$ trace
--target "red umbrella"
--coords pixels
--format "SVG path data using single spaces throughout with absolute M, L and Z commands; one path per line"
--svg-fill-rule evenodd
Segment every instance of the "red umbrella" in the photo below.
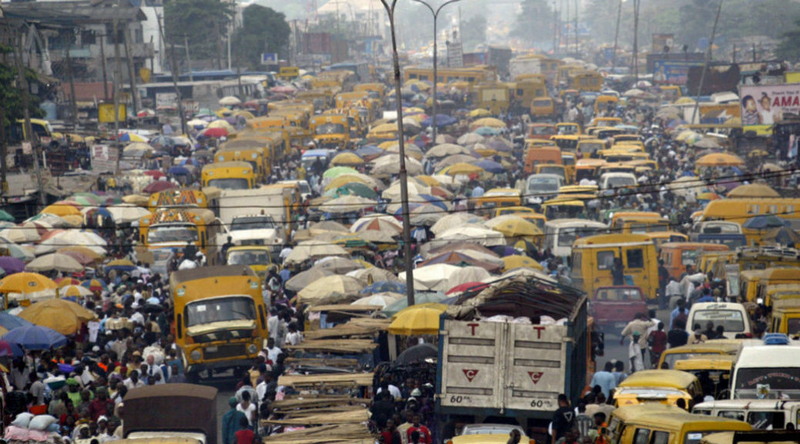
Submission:
M 65 251 L 61 253 L 68 256 L 69 256 L 76 260 L 79 263 L 84 266 L 93 263 L 95 259 L 78 251 Z M 72 283 L 75 285 L 80 285 L 80 280 L 76 283 Z M 58 279 L 57 282 L 61 282 Z
M 227 137 L 229 133 L 225 128 L 218 127 L 216 128 L 209 128 L 203 131 L 202 136 L 215 138 Z
M 488 287 L 488 284 L 480 282 L 468 282 L 451 288 L 444 294 L 448 295 L 456 293 L 462 293 L 468 291 L 475 292 L 480 291 Z
M 157 179 L 161 177 L 164 177 L 165 175 L 162 171 L 158 170 L 147 170 L 142 174 L 153 177 Z
M 142 191 L 149 194 L 155 193 L 166 190 L 171 189 L 177 188 L 178 186 L 168 181 L 163 181 L 159 180 L 151 183 L 146 186 Z

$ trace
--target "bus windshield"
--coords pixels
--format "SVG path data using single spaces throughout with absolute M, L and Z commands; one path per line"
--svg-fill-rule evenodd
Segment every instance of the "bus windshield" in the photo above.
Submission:
M 792 399 L 800 399 L 800 368 L 796 367 L 770 368 L 771 367 L 749 367 L 737 369 L 735 390 L 736 398 L 745 399 L 755 399 L 756 396 L 771 399 L 775 399 L 780 396 L 787 396 Z
M 198 238 L 197 228 L 195 226 L 187 224 L 171 224 L 169 225 L 158 225 L 150 227 L 148 231 L 147 238 L 148 244 L 166 243 L 175 242 L 185 243 L 188 242 L 197 242 Z
M 276 228 L 272 217 L 268 216 L 252 216 L 248 217 L 238 217 L 233 220 L 231 227 L 231 231 L 247 230 L 270 229 Z
M 325 123 L 327 124 L 322 124 L 316 127 L 315 133 L 319 135 L 332 134 L 341 134 L 346 132 L 344 124 Z
M 187 327 L 198 325 L 220 322 L 255 319 L 255 305 L 251 298 L 244 296 L 216 298 L 197 301 L 190 303 L 186 306 L 186 323 Z
M 222 178 L 220 179 L 213 179 L 208 181 L 208 186 L 216 187 L 222 189 L 238 190 L 249 189 L 249 184 L 247 179 L 243 178 Z
M 247 251 L 233 251 L 229 252 L 227 260 L 228 265 L 245 265 L 249 266 L 254 265 L 267 265 L 271 263 L 269 253 L 264 250 L 251 250 Z

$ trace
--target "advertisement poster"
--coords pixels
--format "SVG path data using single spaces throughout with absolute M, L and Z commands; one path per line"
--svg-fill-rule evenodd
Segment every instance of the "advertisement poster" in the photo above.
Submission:
M 741 101 L 741 116 L 742 124 L 746 130 L 754 130 L 760 133 L 768 133 L 769 127 L 778 122 L 782 121 L 785 114 L 800 114 L 800 83 L 793 84 L 748 86 L 743 84 L 739 89 Z
M 653 80 L 655 84 L 668 85 L 686 85 L 688 78 L 688 73 L 691 66 L 702 66 L 703 62 L 685 61 L 656 60 L 654 64 Z

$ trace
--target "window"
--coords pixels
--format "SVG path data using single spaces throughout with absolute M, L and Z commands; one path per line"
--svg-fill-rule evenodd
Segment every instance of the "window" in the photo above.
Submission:
M 82 46 L 83 45 L 91 45 L 96 43 L 96 37 L 94 31 L 88 30 L 90 31 L 81 31 L 81 37 L 80 37 Z
M 633 444 L 649 444 L 649 440 L 650 430 L 648 429 L 643 429 L 637 428 L 634 437 Z
M 669 440 L 669 433 L 667 432 L 661 431 L 657 431 L 653 433 L 653 437 L 651 443 L 654 444 L 668 444 Z
M 753 425 L 753 429 L 764 430 L 776 430 L 785 428 L 785 419 L 783 411 L 764 411 L 760 412 L 749 412 L 747 422 Z
M 597 264 L 598 270 L 609 270 L 612 268 L 615 257 L 614 251 L 601 251 L 597 253 Z
M 758 214 L 760 211 L 759 205 L 749 205 L 748 208 L 748 214 Z
M 642 249 L 631 249 L 626 251 L 626 256 L 627 268 L 644 268 L 644 257 Z

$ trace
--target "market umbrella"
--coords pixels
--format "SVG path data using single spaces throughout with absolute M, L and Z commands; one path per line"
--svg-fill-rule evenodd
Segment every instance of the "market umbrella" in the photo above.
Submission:
M 45 276 L 38 273 L 30 272 L 21 272 L 7 276 L 0 280 L 0 293 L 13 293 L 28 294 L 48 290 L 54 290 L 58 287 L 55 282 Z
M 696 148 L 709 149 L 721 148 L 719 142 L 714 138 L 708 137 L 699 140 L 692 143 L 691 145 Z
M 407 190 L 409 198 L 418 196 L 420 194 L 430 194 L 431 188 L 423 184 L 413 180 L 408 180 L 407 185 Z M 399 201 L 401 197 L 401 184 L 399 180 L 392 183 L 387 189 L 382 192 L 381 196 L 385 199 L 393 201 Z
M 729 153 L 714 153 L 712 154 L 708 154 L 698 159 L 695 163 L 698 166 L 716 167 L 721 166 L 742 166 L 745 162 L 737 156 Z
M 456 163 L 449 166 L 440 171 L 439 170 L 439 174 L 444 174 L 452 176 L 459 175 L 465 175 L 476 174 L 486 171 L 479 166 L 465 163 Z
M 229 106 L 238 105 L 242 103 L 240 99 L 234 96 L 225 96 L 218 101 L 219 106 Z
M 218 138 L 227 137 L 230 133 L 226 128 L 218 127 L 210 127 L 210 126 L 204 130 L 200 134 L 203 136 L 211 138 Z
M 486 171 L 490 172 L 494 174 L 498 174 L 506 172 L 507 169 L 499 163 L 488 159 L 484 159 L 474 163 L 474 165 L 479 167 Z
M 137 266 L 131 261 L 127 259 L 117 259 L 111 261 L 104 266 L 107 270 L 130 271 L 134 270 Z
M 25 263 L 23 260 L 10 256 L 0 256 L 0 266 L 7 274 L 11 274 L 18 273 L 23 271 L 25 267 Z
M 62 297 L 76 297 L 92 296 L 93 292 L 89 289 L 80 285 L 68 285 L 59 289 L 59 295 Z
M 346 174 L 359 174 L 358 171 L 351 167 L 341 166 L 337 166 L 330 168 L 323 173 L 323 178 L 333 179 Z
M 285 284 L 286 289 L 296 292 L 301 290 L 312 283 L 324 277 L 329 276 L 334 274 L 334 272 L 330 270 L 317 267 L 313 267 L 308 270 L 299 273 L 291 277 Z
M 0 221 L 14 222 L 15 218 L 11 214 L 4 210 L 0 210 Z
M 304 303 L 312 303 L 332 294 L 337 294 L 345 296 L 357 294 L 363 288 L 363 284 L 355 278 L 349 276 L 335 275 L 331 275 L 322 278 L 312 283 L 301 290 L 297 294 L 298 300 Z
M 324 194 L 335 196 L 350 195 L 354 195 L 373 200 L 377 200 L 379 196 L 376 191 L 364 184 L 360 183 L 350 183 L 343 186 L 327 192 Z
M 71 215 L 83 216 L 80 210 L 77 206 L 67 203 L 62 203 L 57 202 L 44 208 L 41 212 L 43 213 L 52 214 L 61 217 Z
M 484 222 L 487 227 L 499 232 L 508 238 L 512 238 L 539 236 L 543 234 L 536 224 L 529 221 L 519 216 L 511 215 L 502 215 Z
M 28 261 L 33 260 L 35 256 L 31 247 L 27 247 L 18 245 L 17 244 L 0 240 L 0 249 L 5 250 L 7 255 L 11 257 L 19 259 L 24 261 Z
M 70 335 L 74 334 L 81 328 L 82 324 L 96 318 L 95 313 L 82 307 L 76 303 L 61 299 L 51 299 L 36 303 L 24 309 L 19 313 L 19 317 L 39 326 L 47 327 L 56 331 L 64 335 Z
M 506 123 L 501 120 L 495 118 L 489 117 L 481 118 L 474 121 L 470 124 L 470 129 L 474 130 L 481 127 L 498 128 L 505 128 L 507 127 Z
M 83 246 L 68 246 L 59 248 L 56 251 L 63 254 L 69 255 L 82 264 L 85 259 L 89 263 L 101 260 L 104 258 L 104 254 L 101 254 L 91 248 Z
M 505 245 L 506 241 L 504 235 L 500 232 L 478 226 L 469 226 L 465 227 L 457 227 L 443 232 L 429 243 L 439 246 L 454 241 L 463 241 L 475 243 L 486 246 L 492 246 Z
M 500 134 L 500 130 L 496 128 L 488 127 L 484 126 L 474 130 L 474 133 L 484 136 L 494 136 Z
M 347 152 L 349 153 L 342 153 L 338 154 L 331 160 L 330 164 L 336 166 L 345 165 L 343 166 L 352 165 L 359 165 L 365 163 L 363 159 L 356 154 Z
M 81 281 L 77 279 L 70 277 L 63 277 L 54 280 L 57 284 L 59 288 L 63 288 L 70 285 L 80 285 Z
M 789 222 L 779 217 L 772 215 L 760 215 L 747 219 L 742 225 L 743 228 L 758 230 L 765 230 L 790 226 Z M 0 290 L 3 288 L 0 284 Z
M 481 135 L 473 132 L 471 133 L 467 133 L 461 136 L 457 140 L 458 145 L 466 146 L 481 142 L 482 142 L 486 139 Z
M 103 255 L 106 253 L 104 247 L 108 244 L 104 239 L 92 231 L 84 231 L 70 230 L 59 233 L 55 236 L 41 242 L 34 248 L 37 255 L 49 253 L 64 247 L 73 246 L 83 246 Z
M 746 185 L 741 185 L 731 190 L 727 195 L 728 198 L 775 198 L 780 197 L 779 193 L 769 186 L 765 184 L 744 184 Z
M 387 177 L 393 175 L 399 174 L 400 170 L 400 156 L 396 154 L 388 154 L 376 159 L 371 162 L 373 166 L 372 170 L 372 174 L 377 177 Z M 405 160 L 407 174 L 412 175 L 416 175 L 421 174 L 423 170 L 422 165 L 419 161 L 406 155 Z
M 360 298 L 355 301 L 350 304 L 352 305 L 357 305 L 380 306 L 384 308 L 396 302 L 405 296 L 398 293 L 385 292 L 383 293 L 379 293 L 373 294 Z
M 376 282 L 388 281 L 399 282 L 399 280 L 395 274 L 383 268 L 375 267 L 370 267 L 372 268 L 360 269 L 347 273 L 348 276 L 354 277 L 366 285 L 369 285 Z
M 18 327 L 11 330 L 0 338 L 0 340 L 17 345 L 27 350 L 45 350 L 62 347 L 67 344 L 67 338 L 59 332 L 49 328 L 37 325 Z
M 118 224 L 122 224 L 134 222 L 145 216 L 152 214 L 147 209 L 136 205 L 128 204 L 119 204 L 107 208 L 113 220 Z
M 447 297 L 456 294 L 461 294 L 468 291 L 473 292 L 478 292 L 488 287 L 489 285 L 483 282 L 474 281 L 472 282 L 466 282 L 455 286 L 449 289 L 446 293 Z
M 0 237 L 14 243 L 26 243 L 39 241 L 42 233 L 47 231 L 37 227 L 35 222 L 29 222 L 18 225 L 19 226 L 8 227 L 0 231 Z
M 450 143 L 446 143 L 437 145 L 430 149 L 425 155 L 426 158 L 439 158 L 457 154 L 468 154 L 469 150 L 462 146 Z
M 486 269 L 478 266 L 465 266 L 467 267 L 462 267 L 454 272 L 448 279 L 447 284 L 448 289 L 465 283 L 482 281 L 488 279 L 491 275 Z
M 326 202 L 318 207 L 321 212 L 337 214 L 363 211 L 376 205 L 377 201 L 353 195 L 346 195 Z
M 389 292 L 393 293 L 406 294 L 406 283 L 395 280 L 393 281 L 381 281 L 375 282 L 363 288 L 359 293 L 367 295 L 371 294 Z
M 67 273 L 74 273 L 82 271 L 85 268 L 80 263 L 70 256 L 59 253 L 51 253 L 38 257 L 26 265 L 26 270 L 37 272 L 46 272 L 55 270 Z
M 457 271 L 460 267 L 448 264 L 440 263 L 417 268 L 413 272 L 415 290 L 430 291 L 444 291 L 451 287 L 446 284 L 451 275 Z M 397 275 L 403 283 L 407 277 L 405 272 L 402 272 Z
M 432 306 L 442 310 L 446 310 L 447 306 L 441 303 L 446 297 L 443 293 L 417 292 L 415 295 L 415 305 L 409 307 L 407 298 L 402 298 L 383 309 L 382 312 L 388 316 L 393 316 L 405 310 L 417 307 L 428 306 Z
M 512 255 L 501 258 L 504 264 L 503 269 L 504 272 L 517 268 L 523 267 L 528 268 L 532 268 L 538 270 L 544 270 L 544 268 L 535 260 L 529 257 L 520 255 Z
M 492 114 L 489 110 L 481 108 L 477 108 L 468 112 L 466 116 L 476 118 L 486 117 L 490 117 Z
M 483 223 L 484 219 L 477 215 L 465 212 L 455 212 L 457 213 L 447 214 L 440 219 L 431 227 L 431 231 L 437 236 L 442 233 L 453 228 L 462 227 L 468 224 L 474 224 Z
M 438 334 L 441 314 L 445 311 L 432 307 L 418 307 L 402 311 L 395 316 L 388 328 L 389 333 L 397 335 L 411 336 L 415 335 Z
M 328 242 L 323 242 L 315 240 L 300 242 L 285 259 L 285 263 L 301 263 L 307 260 L 327 256 L 349 256 L 349 252 L 342 247 Z
M 361 264 L 351 259 L 342 257 L 326 257 L 319 260 L 314 264 L 314 268 L 319 268 L 331 271 L 332 273 L 339 274 L 344 274 L 359 269 L 364 268 Z
M 383 214 L 373 214 L 362 217 L 354 222 L 350 227 L 350 231 L 354 233 L 371 230 L 385 232 L 395 235 L 402 232 L 402 223 L 393 217 Z
M 423 226 L 432 226 L 445 215 L 446 211 L 438 206 L 431 204 L 424 204 L 420 205 L 411 210 L 409 220 L 412 225 Z M 398 212 L 402 213 L 402 208 L 398 208 Z M 398 205 L 397 203 L 392 205 Z
M 336 233 L 349 233 L 349 229 L 345 226 L 340 223 L 333 221 L 327 220 L 329 221 L 323 221 L 312 224 L 309 228 L 309 230 L 312 236 L 316 236 L 325 233 L 333 232 Z
M 171 189 L 178 188 L 178 186 L 169 181 L 162 180 L 158 180 L 150 183 L 142 189 L 142 192 L 149 194 L 157 193 L 163 191 Z
M 12 330 L 21 327 L 30 326 L 35 325 L 29 321 L 7 312 L 0 312 L 0 325 L 7 330 Z

